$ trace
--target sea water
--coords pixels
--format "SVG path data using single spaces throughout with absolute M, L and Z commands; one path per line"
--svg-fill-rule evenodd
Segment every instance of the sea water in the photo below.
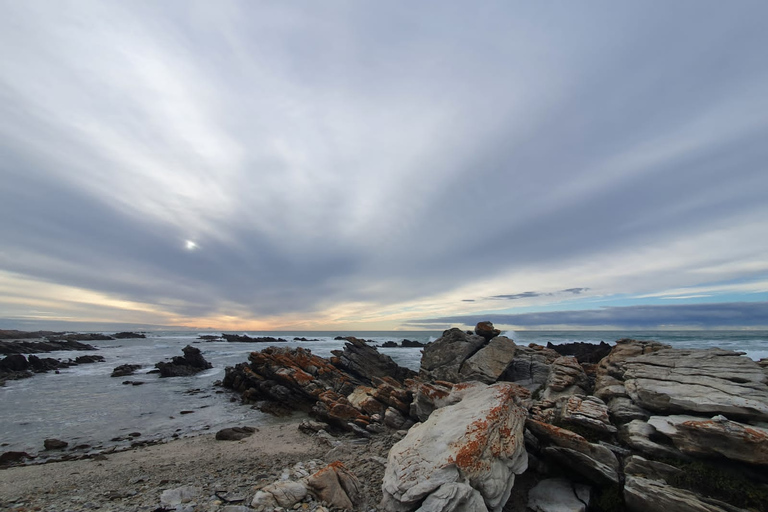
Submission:
M 43 449 L 43 439 L 54 437 L 69 442 L 70 446 L 87 445 L 98 447 L 129 444 L 133 441 L 167 439 L 174 435 L 186 436 L 230 426 L 243 425 L 257 426 L 282 421 L 231 399 L 235 395 L 213 384 L 223 378 L 225 368 L 247 360 L 249 353 L 273 345 L 291 347 L 302 346 L 323 357 L 330 356 L 332 350 L 342 349 L 345 342 L 333 338 L 351 335 L 371 341 L 375 345 L 406 339 L 427 343 L 439 337 L 441 332 L 416 331 L 366 332 L 244 332 L 251 337 L 268 336 L 289 340 L 283 344 L 203 341 L 196 332 L 150 332 L 145 339 L 129 339 L 91 342 L 99 350 L 91 352 L 53 352 L 41 356 L 67 359 L 90 353 L 104 356 L 105 362 L 80 365 L 55 373 L 37 374 L 28 379 L 8 382 L 0 391 L 0 451 L 24 451 L 35 454 Z M 768 331 L 507 331 L 506 335 L 519 344 L 557 344 L 578 341 L 612 343 L 621 338 L 652 339 L 680 348 L 703 348 L 716 347 L 744 352 L 753 359 L 768 357 Z M 213 367 L 192 377 L 159 378 L 157 374 L 148 373 L 156 363 L 182 354 L 181 349 L 188 344 L 198 347 Z M 401 365 L 418 371 L 421 355 L 420 348 L 379 348 L 380 352 L 390 356 Z M 131 376 L 114 378 L 110 376 L 113 369 L 121 364 L 140 364 L 143 368 Z M 126 381 L 139 381 L 142 385 L 122 384 Z M 314 341 L 293 341 L 297 336 Z M 129 434 L 141 434 L 132 439 Z

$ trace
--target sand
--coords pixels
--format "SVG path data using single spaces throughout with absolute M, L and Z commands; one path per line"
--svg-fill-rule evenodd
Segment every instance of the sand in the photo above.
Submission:
M 281 471 L 299 462 L 325 458 L 332 446 L 315 435 L 308 435 L 298 430 L 296 422 L 262 427 L 252 436 L 240 441 L 216 441 L 213 434 L 175 440 L 168 443 L 140 448 L 92 459 L 8 468 L 0 471 L 0 510 L 79 511 L 83 510 L 118 511 L 152 511 L 160 507 L 160 495 L 164 490 L 190 485 L 200 488 L 193 510 L 218 511 L 229 505 L 248 505 L 258 489 L 280 478 Z M 360 449 L 360 440 L 347 438 L 330 455 L 365 472 L 360 479 L 365 483 L 379 476 L 371 474 L 371 468 L 375 471 L 376 463 L 367 469 L 360 458 L 387 452 L 390 443 L 378 441 L 378 449 Z M 228 503 L 225 498 L 243 498 L 242 502 Z M 370 481 L 372 490 L 381 484 Z

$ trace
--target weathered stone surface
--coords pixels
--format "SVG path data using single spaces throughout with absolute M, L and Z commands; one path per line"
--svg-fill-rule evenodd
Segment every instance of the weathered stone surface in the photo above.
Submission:
M 173 358 L 171 362 L 159 362 L 154 366 L 160 370 L 160 378 L 168 377 L 189 376 L 213 367 L 212 364 L 205 360 L 198 348 L 187 345 L 182 350 L 185 356 L 181 357 L 177 356 Z
M 609 419 L 608 408 L 602 400 L 592 396 L 572 396 L 565 401 L 562 408 L 561 417 L 563 421 L 582 426 L 597 432 L 606 433 L 614 433 L 618 430 L 611 424 Z
M 424 347 L 419 375 L 424 380 L 440 380 L 452 382 L 457 382 L 461 380 L 459 372 L 463 363 L 487 343 L 484 337 L 476 335 L 469 335 L 457 328 L 453 328 L 443 332 L 442 336 Z
M 201 490 L 200 488 L 193 486 L 183 486 L 172 489 L 168 489 L 162 492 L 160 499 L 161 503 L 166 506 L 174 506 L 189 502 L 195 499 L 200 494 Z
M 378 414 L 384 414 L 387 408 L 387 406 L 372 396 L 376 392 L 373 388 L 365 386 L 358 386 L 347 398 L 351 405 L 369 415 Z
M 633 420 L 646 420 L 650 417 L 650 413 L 635 405 L 629 398 L 617 396 L 611 399 L 608 404 L 609 414 L 614 423 L 622 424 L 627 423 Z
M 120 377 L 133 375 L 137 370 L 141 369 L 141 365 L 135 364 L 125 364 L 114 368 L 111 374 L 111 377 Z
M 49 438 L 44 440 L 44 444 L 45 450 L 58 450 L 66 448 L 68 446 L 68 442 L 53 438 Z
M 479 381 L 487 384 L 491 384 L 497 381 L 501 376 L 514 358 L 516 346 L 514 342 L 508 338 L 502 336 L 498 336 L 490 340 L 490 342 L 465 361 L 461 366 L 459 372 L 461 380 L 466 381 Z
M 566 465 L 590 480 L 599 484 L 618 483 L 619 479 L 619 463 L 615 454 L 607 447 L 597 444 L 591 443 L 581 436 L 569 430 L 535 420 L 529 419 L 525 424 L 537 438 L 550 446 L 545 447 L 542 451 L 543 455 Z
M 589 381 L 587 376 L 582 367 L 578 362 L 575 357 L 569 356 L 560 356 L 552 363 L 551 370 L 546 384 L 546 388 L 542 396 L 543 399 L 555 399 L 559 397 L 577 394 L 586 395 Z
M 331 360 L 336 366 L 365 383 L 371 383 L 374 378 L 393 378 L 400 382 L 416 376 L 416 372 L 398 365 L 388 356 L 380 353 L 373 347 L 369 345 L 364 341 L 353 337 L 346 337 L 347 342 L 343 350 L 336 350 L 332 351 L 335 357 Z
M 459 402 L 435 410 L 428 420 L 411 428 L 405 438 L 396 444 L 390 451 L 382 488 L 384 495 L 382 507 L 390 511 L 414 510 L 422 500 L 446 484 L 467 483 L 481 494 L 488 509 L 499 511 L 506 502 L 512 488 L 515 475 L 523 472 L 528 465 L 523 436 L 526 411 L 516 403 L 520 397 L 528 397 L 525 389 L 510 383 L 499 383 L 489 386 L 479 383 L 467 383 L 454 386 L 452 393 Z
M 289 508 L 302 500 L 307 495 L 308 491 L 307 487 L 304 483 L 290 480 L 284 480 L 265 486 L 262 490 L 262 492 L 271 494 L 278 506 L 285 508 Z M 269 501 L 267 498 L 265 501 Z
M 734 512 L 740 509 L 712 500 L 704 500 L 692 492 L 676 488 L 659 481 L 636 476 L 628 475 L 625 480 L 624 491 L 624 496 L 627 509 L 631 512 L 663 511 L 668 512 Z
M 558 344 L 547 343 L 547 348 L 555 350 L 558 354 L 572 356 L 576 357 L 579 363 L 591 363 L 596 364 L 610 353 L 612 348 L 608 343 L 601 341 L 599 344 L 582 342 L 577 342 Z
M 638 455 L 631 455 L 625 461 L 624 471 L 626 475 L 632 475 L 650 479 L 667 481 L 683 472 L 682 470 L 671 465 L 660 462 L 647 459 Z
M 452 384 L 447 382 L 439 383 L 426 383 L 418 382 L 414 384 L 413 400 L 410 406 L 410 416 L 424 422 L 435 409 L 448 405 L 448 398 L 452 389 Z
M 361 487 L 357 478 L 340 462 L 334 462 L 312 475 L 307 480 L 307 484 L 317 495 L 322 500 L 336 507 L 352 510 L 360 501 L 361 497 L 360 493 Z
M 753 464 L 768 465 L 768 429 L 746 425 L 729 420 L 723 416 L 717 416 L 711 419 L 682 415 L 672 415 L 670 416 L 653 416 L 648 420 L 648 424 L 654 427 L 656 431 L 668 437 L 680 451 L 688 455 L 701 457 L 722 456 L 732 460 Z
M 527 507 L 534 512 L 584 512 L 590 501 L 590 487 L 582 484 L 577 484 L 562 478 L 544 479 L 529 491 Z
M 634 420 L 620 427 L 619 432 L 619 438 L 627 445 L 642 453 L 655 458 L 680 458 L 684 455 L 673 447 L 661 444 L 651 439 L 659 435 L 654 427 L 646 422 L 641 420 Z
M 550 374 L 550 366 L 560 355 L 553 350 L 536 345 L 525 347 L 517 345 L 514 358 L 505 371 L 499 379 L 501 381 L 513 382 L 525 387 L 531 391 L 535 391 L 545 385 Z
M 416 512 L 487 512 L 488 510 L 481 494 L 467 483 L 451 482 L 443 485 L 427 497 Z
M 484 321 L 476 324 L 474 331 L 475 335 L 481 336 L 488 341 L 495 337 L 499 336 L 502 332 L 498 329 L 494 328 L 492 322 L 488 321 Z

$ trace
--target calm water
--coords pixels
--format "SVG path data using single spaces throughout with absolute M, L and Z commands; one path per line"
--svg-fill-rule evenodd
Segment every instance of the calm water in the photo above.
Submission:
M 71 445 L 84 444 L 107 446 L 115 443 L 109 439 L 140 431 L 141 439 L 166 438 L 175 433 L 184 435 L 236 425 L 256 425 L 281 421 L 252 409 L 229 401 L 230 393 L 217 394 L 214 382 L 223 378 L 225 367 L 246 361 L 249 353 L 270 345 L 261 343 L 203 342 L 195 332 L 154 332 L 144 339 L 93 342 L 106 362 L 78 366 L 55 373 L 37 374 L 30 379 L 9 382 L 0 389 L 0 443 L 5 444 L 0 451 L 17 450 L 33 453 L 41 451 L 44 438 L 55 437 L 68 441 Z M 620 338 L 653 339 L 682 348 L 716 347 L 744 352 L 753 359 L 768 357 L 768 331 L 507 331 L 507 335 L 520 344 L 581 341 L 611 343 Z M 333 337 L 351 335 L 371 340 L 376 344 L 407 339 L 428 342 L 438 338 L 441 332 L 247 332 L 251 336 L 273 336 L 291 340 L 296 336 L 320 341 L 284 343 L 280 346 L 303 346 L 324 357 L 343 347 L 344 341 L 335 341 Z M 193 343 L 215 367 L 195 376 L 164 379 L 148 373 L 156 363 L 181 354 L 181 347 Z M 402 366 L 418 369 L 421 353 L 417 348 L 379 348 Z M 142 369 L 132 377 L 110 378 L 112 368 L 127 363 L 144 365 Z M 54 352 L 46 356 L 57 358 L 72 358 L 89 352 Z M 144 381 L 142 386 L 122 385 L 125 380 Z M 184 415 L 180 411 L 194 411 Z

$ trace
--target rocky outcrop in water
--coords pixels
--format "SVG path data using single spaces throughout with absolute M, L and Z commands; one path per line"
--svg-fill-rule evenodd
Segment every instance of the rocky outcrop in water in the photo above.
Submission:
M 182 349 L 184 356 L 177 356 L 173 358 L 171 362 L 158 362 L 155 366 L 159 371 L 161 378 L 171 377 L 188 376 L 194 375 L 207 369 L 212 368 L 211 364 L 203 358 L 200 349 L 187 345 Z
M 288 341 L 282 338 L 266 337 L 251 337 L 247 335 L 223 334 L 221 336 L 225 341 L 230 342 L 257 343 L 271 343 L 286 342 Z
M 0 360 L 0 385 L 2 385 L 8 380 L 17 380 L 31 377 L 34 373 L 45 373 L 49 371 L 56 371 L 78 365 L 100 362 L 104 362 L 104 357 L 97 355 L 88 355 L 80 356 L 74 359 L 63 360 L 51 358 L 42 358 L 35 355 L 26 356 L 19 354 L 12 354 Z
M 146 335 L 142 333 L 128 332 L 119 332 L 112 335 L 115 339 L 142 339 L 146 338 Z

